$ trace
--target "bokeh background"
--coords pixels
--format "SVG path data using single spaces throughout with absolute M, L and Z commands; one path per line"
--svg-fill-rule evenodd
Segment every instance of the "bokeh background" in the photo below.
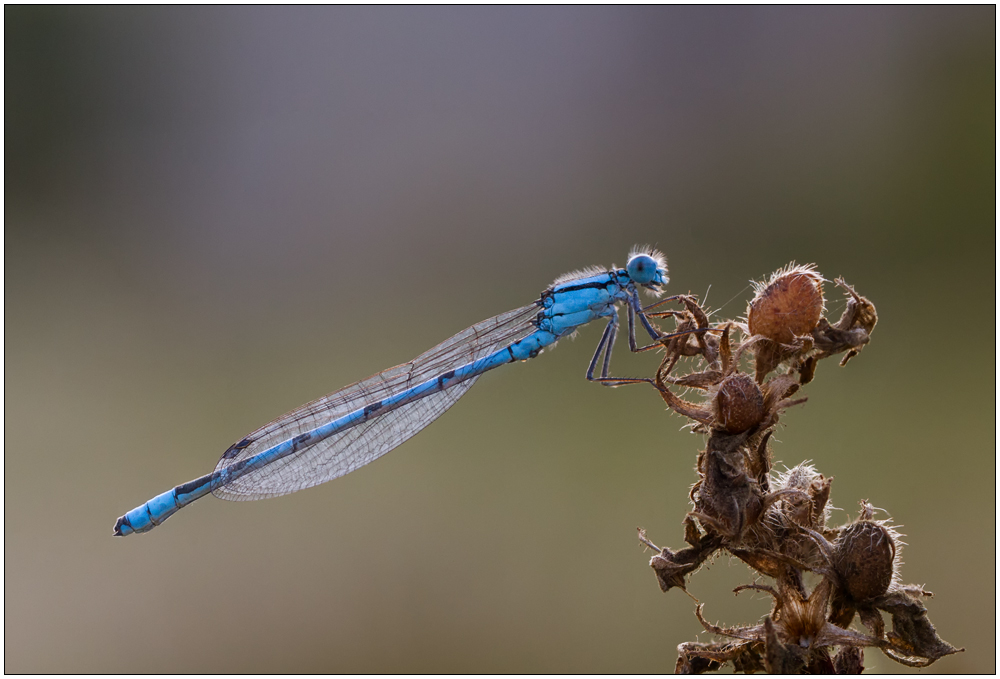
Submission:
M 989 310 L 995 265 L 995 8 L 82 8 L 5 7 L 5 671 L 14 672 L 671 672 L 678 642 L 706 639 L 683 592 L 660 593 L 634 530 L 643 525 L 656 543 L 679 547 L 698 438 L 648 388 L 604 389 L 582 378 L 601 329 L 589 328 L 535 361 L 489 374 L 443 418 L 389 456 L 345 478 L 280 499 L 245 504 L 205 498 L 150 534 L 118 539 L 110 535 L 115 518 L 159 492 L 210 471 L 226 446 L 286 410 L 414 356 L 474 322 L 532 301 L 556 275 L 588 264 L 621 265 L 633 243 L 655 243 L 670 256 L 672 291 L 705 294 L 724 317 L 744 314 L 749 282 L 791 261 L 816 262 L 827 278 L 843 275 L 876 303 L 881 318 L 872 343 L 845 369 L 824 361 L 805 405 L 787 414 L 773 451 L 787 465 L 810 458 L 833 482 L 837 521 L 847 521 L 863 498 L 890 512 L 907 536 L 903 579 L 932 589 L 929 611 L 943 638 L 968 650 L 933 666 L 943 672 L 995 672 L 995 362 Z M 742 564 L 721 558 L 690 584 L 713 621 L 752 624 L 769 610 L 767 597 L 728 592 L 753 576 Z M 651 374 L 656 356 L 630 356 L 621 345 L 614 363 L 622 373 Z M 870 651 L 869 666 L 883 673 L 905 669 Z M 830 314 L 838 317 L 844 301 L 830 285 Z

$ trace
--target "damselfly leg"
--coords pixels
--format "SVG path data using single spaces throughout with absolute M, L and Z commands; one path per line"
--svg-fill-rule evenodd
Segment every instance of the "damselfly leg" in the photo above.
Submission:
M 628 335 L 630 352 L 637 353 L 664 346 L 664 343 L 673 339 L 690 335 L 722 330 L 708 327 L 686 329 L 680 332 L 664 334 L 657 331 L 649 321 L 645 312 L 666 302 L 678 299 L 683 296 L 675 296 L 661 300 L 645 309 L 640 306 L 638 296 L 635 295 L 629 299 L 627 306 L 628 320 Z M 586 378 L 590 381 L 596 381 L 606 386 L 620 386 L 628 384 L 648 383 L 656 386 L 655 380 L 651 378 L 609 377 L 611 355 L 618 331 L 618 315 L 616 310 L 611 315 L 587 371 Z M 636 339 L 635 322 L 636 316 L 654 342 L 640 348 Z M 594 373 L 599 361 L 603 363 L 600 377 L 595 377 Z M 663 318 L 676 312 L 663 312 Z M 651 314 L 655 317 L 660 314 Z

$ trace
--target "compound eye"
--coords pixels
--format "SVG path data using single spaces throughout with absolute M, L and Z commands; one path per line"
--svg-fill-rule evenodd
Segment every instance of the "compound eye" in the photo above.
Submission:
M 657 272 L 657 261 L 648 255 L 639 254 L 633 257 L 627 263 L 626 270 L 629 276 L 634 283 L 641 285 L 645 285 L 650 283 L 655 279 Z

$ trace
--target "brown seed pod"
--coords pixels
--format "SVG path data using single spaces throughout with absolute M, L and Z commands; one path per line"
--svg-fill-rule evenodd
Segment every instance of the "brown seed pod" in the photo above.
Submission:
M 715 399 L 716 412 L 715 427 L 731 434 L 737 434 L 752 428 L 761 422 L 765 413 L 763 394 L 753 378 L 746 374 L 737 372 L 727 377 L 720 383 Z
M 794 262 L 774 273 L 766 284 L 755 284 L 756 293 L 748 308 L 747 321 L 751 335 L 760 335 L 780 344 L 789 344 L 797 337 L 807 335 L 817 326 L 824 310 L 824 300 L 822 286 L 823 279 L 812 264 L 799 267 Z
M 859 520 L 844 529 L 835 545 L 832 561 L 834 568 L 840 576 L 847 592 L 854 601 L 866 601 L 885 593 L 892 581 L 894 570 L 897 546 L 892 532 L 878 522 L 867 520 Z

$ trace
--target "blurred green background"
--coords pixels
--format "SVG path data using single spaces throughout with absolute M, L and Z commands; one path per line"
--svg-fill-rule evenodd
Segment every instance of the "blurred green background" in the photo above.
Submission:
M 995 267 L 995 7 L 935 8 L 5 8 L 5 672 L 672 672 L 678 642 L 706 639 L 683 592 L 660 593 L 634 529 L 642 525 L 656 543 L 679 547 L 695 455 L 703 445 L 649 388 L 604 389 L 582 378 L 601 329 L 593 327 L 533 362 L 488 374 L 449 414 L 383 460 L 332 483 L 274 500 L 246 504 L 204 499 L 149 535 L 112 539 L 115 518 L 154 495 L 209 471 L 228 444 L 288 409 L 414 356 L 472 323 L 532 301 L 556 275 L 588 264 L 622 265 L 632 244 L 652 242 L 668 253 L 673 291 L 703 294 L 729 318 L 744 314 L 749 282 L 793 260 L 816 263 L 827 278 L 843 275 L 876 303 L 881 318 L 872 343 L 844 370 L 827 360 L 776 436 L 775 457 L 790 466 L 809 458 L 834 481 L 835 521 L 847 521 L 863 498 L 891 513 L 906 535 L 903 579 L 932 589 L 929 612 L 943 638 L 968 650 L 933 666 L 943 672 L 995 672 L 995 360 L 989 301 Z M 766 597 L 729 593 L 752 575 L 743 565 L 721 558 L 690 582 L 709 619 L 751 625 L 770 609 Z M 621 373 L 651 374 L 656 356 L 632 357 L 621 344 L 615 360 Z M 886 672 L 906 669 L 871 651 L 868 666 Z M 841 295 L 828 286 L 832 317 L 844 308 Z

